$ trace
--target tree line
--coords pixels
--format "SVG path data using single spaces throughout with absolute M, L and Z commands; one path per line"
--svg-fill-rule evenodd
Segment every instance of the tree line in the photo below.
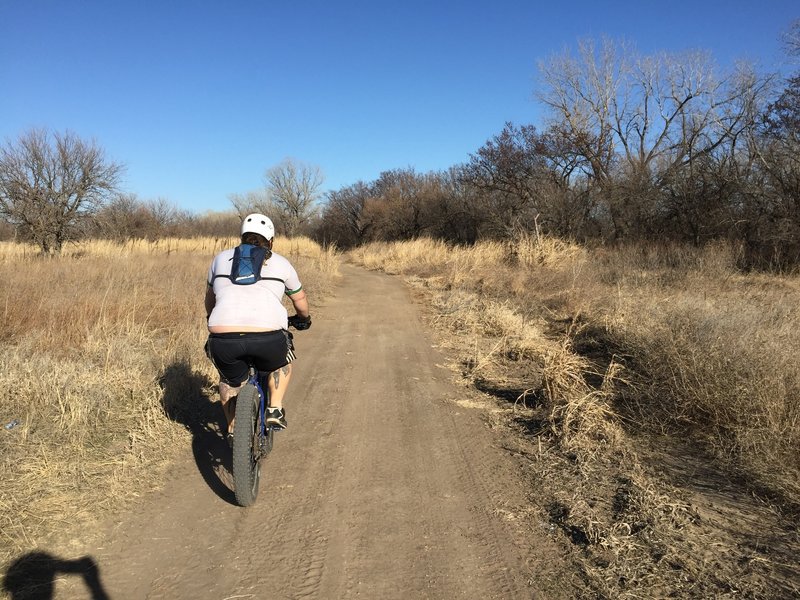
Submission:
M 121 242 L 133 239 L 158 239 L 169 236 L 182 237 L 210 236 L 225 237 L 236 234 L 242 217 L 249 212 L 258 211 L 270 214 L 283 235 L 307 234 L 316 215 L 316 205 L 323 176 L 318 168 L 287 160 L 266 171 L 264 191 L 230 195 L 232 209 L 224 212 L 211 212 L 199 215 L 177 207 L 166 199 L 142 200 L 136 194 L 119 192 L 119 183 L 125 166 L 109 159 L 96 141 L 83 139 L 73 132 L 54 132 L 44 129 L 33 129 L 20 135 L 18 139 L 0 148 L 0 239 L 33 242 L 47 256 L 58 255 L 66 243 L 87 238 L 109 239 Z
M 387 171 L 371 182 L 360 182 L 329 193 L 316 233 L 317 238 L 347 247 L 373 240 L 393 240 L 428 235 L 468 244 L 481 237 L 507 238 L 520 231 L 547 233 L 580 241 L 612 243 L 669 240 L 699 245 L 724 238 L 743 244 L 749 265 L 785 266 L 800 263 L 800 72 L 783 81 L 741 63 L 721 74 L 707 53 L 641 55 L 623 44 L 604 40 L 581 42 L 575 55 L 565 51 L 541 63 L 542 85 L 537 96 L 549 111 L 545 126 L 507 124 L 463 163 L 444 172 L 420 174 L 411 169 Z M 800 21 L 793 25 L 788 50 L 800 57 Z
M 89 235 L 121 239 L 170 235 L 229 235 L 236 230 L 236 218 L 254 210 L 269 214 L 284 235 L 304 234 L 345 248 L 376 240 L 403 240 L 427 235 L 467 245 L 481 238 L 507 238 L 521 232 L 547 233 L 580 241 L 614 244 L 664 239 L 698 245 L 724 238 L 742 244 L 749 264 L 783 266 L 800 263 L 800 71 L 785 80 L 742 63 L 722 72 L 707 52 L 641 54 L 626 44 L 605 39 L 581 42 L 575 51 L 555 54 L 540 64 L 541 81 L 536 95 L 548 113 L 543 125 L 509 123 L 461 164 L 440 172 L 418 173 L 412 168 L 387 170 L 372 181 L 361 181 L 321 194 L 322 174 L 318 167 L 289 159 L 265 171 L 263 190 L 230 196 L 232 212 L 197 216 L 178 209 L 165 200 L 144 201 L 117 190 L 123 167 L 106 159 L 99 145 L 73 135 L 34 130 L 0 149 L 0 236 L 34 241 L 46 253 L 57 253 L 66 241 Z M 800 57 L 800 23 L 796 21 L 786 37 L 788 56 Z

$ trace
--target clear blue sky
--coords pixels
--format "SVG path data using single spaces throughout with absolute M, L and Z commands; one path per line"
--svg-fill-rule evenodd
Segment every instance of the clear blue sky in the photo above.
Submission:
M 146 199 L 163 198 L 195 212 L 230 209 L 228 195 L 261 188 L 264 170 L 288 157 L 318 165 L 324 171 L 326 190 L 376 178 L 381 171 L 407 166 L 423 172 L 462 163 L 507 121 L 540 124 L 543 116 L 533 97 L 538 61 L 586 37 L 624 37 L 644 52 L 707 48 L 723 66 L 738 58 L 752 59 L 767 71 L 786 67 L 779 37 L 800 14 L 800 1 L 693 0 L 596 2 L 448 1 L 345 2 L 306 0 L 301 2 L 195 1 L 0 0 L 0 140 L 10 140 L 31 127 L 45 127 L 96 139 L 112 159 L 127 165 L 124 189 Z

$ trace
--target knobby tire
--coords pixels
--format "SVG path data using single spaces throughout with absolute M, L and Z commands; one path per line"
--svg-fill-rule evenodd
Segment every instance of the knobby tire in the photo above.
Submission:
M 232 457 L 234 492 L 237 503 L 244 507 L 250 506 L 255 502 L 258 492 L 260 472 L 257 428 L 259 417 L 259 397 L 256 387 L 251 384 L 246 384 L 239 393 L 236 404 Z

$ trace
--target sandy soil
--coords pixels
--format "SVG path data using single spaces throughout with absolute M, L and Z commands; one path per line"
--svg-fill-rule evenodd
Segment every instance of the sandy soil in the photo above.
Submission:
M 91 597 L 130 598 L 206 598 L 229 599 L 262 598 L 530 598 L 558 596 L 558 586 L 544 591 L 536 582 L 559 569 L 557 551 L 514 516 L 525 510 L 529 493 L 510 454 L 501 448 L 477 409 L 462 401 L 463 392 L 451 382 L 406 286 L 397 279 L 347 266 L 336 296 L 314 310 L 314 327 L 294 335 L 299 357 L 286 405 L 289 428 L 277 435 L 273 453 L 264 461 L 257 504 L 247 509 L 235 506 L 230 488 L 230 455 L 213 418 L 193 425 L 194 442 L 174 468 L 163 490 L 139 503 L 135 511 L 105 525 L 101 541 L 76 554 L 93 558 L 98 570 L 92 581 L 72 575 L 55 577 L 56 597 Z M 200 399 L 215 414 L 208 398 Z

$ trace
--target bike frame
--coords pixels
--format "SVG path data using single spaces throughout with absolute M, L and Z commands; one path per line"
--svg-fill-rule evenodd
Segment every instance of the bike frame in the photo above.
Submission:
M 259 449 L 260 458 L 265 455 L 264 450 L 266 436 L 268 435 L 266 420 L 267 397 L 269 392 L 267 380 L 269 373 L 262 373 L 253 368 L 248 382 L 256 387 L 259 395 L 258 429 Z

